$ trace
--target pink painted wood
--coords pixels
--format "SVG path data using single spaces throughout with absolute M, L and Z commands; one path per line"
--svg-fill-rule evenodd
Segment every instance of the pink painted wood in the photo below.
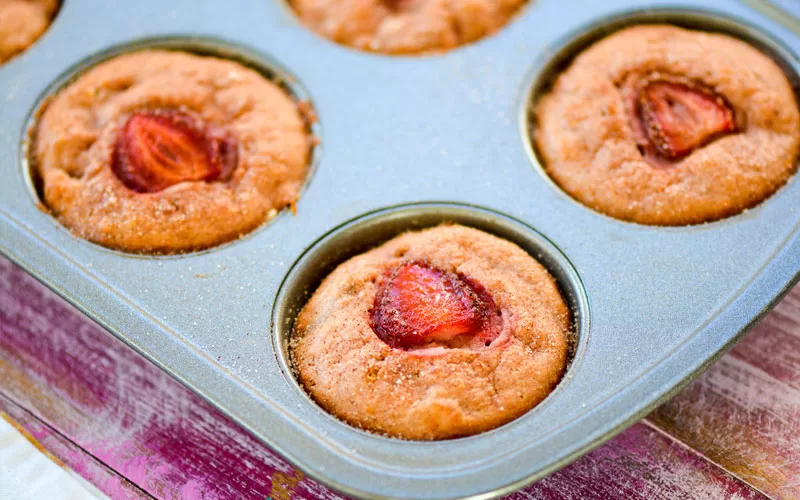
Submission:
M 133 500 L 141 500 L 152 498 L 142 491 L 135 485 L 107 466 L 34 416 L 4 396 L 0 393 L 0 414 L 18 428 L 27 438 L 33 442 L 45 453 L 58 464 L 69 468 L 78 473 L 101 490 L 118 499 Z
M 0 257 L 0 411 L 4 412 L 45 448 L 113 498 L 185 498 L 189 499 L 342 498 L 338 495 L 304 476 L 191 392 L 146 361 L 9 262 Z M 799 498 L 797 466 L 800 462 L 800 289 L 794 291 L 745 341 L 696 382 L 646 420 L 567 467 L 511 496 L 515 499 L 627 498 L 644 499 L 724 498 L 729 499 L 763 498 L 762 491 L 776 498 Z
M 774 498 L 800 499 L 800 284 L 759 325 L 706 373 L 649 417 L 652 422 L 689 446 L 701 451 L 709 459 L 724 466 L 730 472 Z

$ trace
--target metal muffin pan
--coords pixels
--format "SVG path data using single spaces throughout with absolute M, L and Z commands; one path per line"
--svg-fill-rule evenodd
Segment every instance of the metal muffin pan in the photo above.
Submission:
M 326 41 L 299 24 L 288 7 L 276 0 L 241 1 L 233 11 L 228 3 L 181 0 L 119 3 L 112 9 L 98 0 L 66 0 L 51 29 L 31 48 L 0 68 L 0 250 L 137 350 L 203 396 L 308 474 L 347 494 L 371 497 L 435 498 L 486 497 L 507 493 L 539 478 L 603 442 L 680 388 L 735 342 L 793 285 L 800 269 L 800 184 L 796 176 L 768 201 L 738 216 L 698 227 L 656 228 L 621 222 L 599 214 L 572 200 L 545 177 L 527 140 L 528 106 L 537 78 L 570 39 L 635 9 L 627 22 L 665 20 L 734 33 L 754 41 L 779 57 L 796 80 L 800 34 L 735 0 L 709 0 L 700 13 L 684 2 L 651 12 L 640 9 L 665 5 L 649 1 L 540 0 L 530 4 L 499 34 L 441 56 L 390 57 L 361 53 Z M 493 431 L 466 438 L 436 442 L 405 442 L 359 431 L 328 416 L 303 394 L 288 372 L 282 344 L 288 325 L 272 325 L 272 320 L 289 321 L 299 299 L 287 295 L 354 250 L 346 247 L 338 257 L 334 246 L 385 239 L 378 232 L 415 223 L 426 225 L 443 219 L 458 220 L 517 240 L 540 251 L 578 312 L 579 346 L 566 380 L 542 404 L 524 416 Z M 283 214 L 244 239 L 203 252 L 171 257 L 144 257 L 113 252 L 78 239 L 37 207 L 25 163 L 27 126 L 42 97 L 75 68 L 108 49 L 166 37 L 245 57 L 284 76 L 291 90 L 306 89 L 319 118 L 317 163 L 294 215 Z M 309 255 L 326 256 L 331 262 L 314 261 Z M 351 232 L 366 223 L 372 230 Z

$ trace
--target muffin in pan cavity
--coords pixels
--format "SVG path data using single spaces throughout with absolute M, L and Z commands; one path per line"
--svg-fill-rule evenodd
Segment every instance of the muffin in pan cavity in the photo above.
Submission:
M 47 30 L 58 10 L 61 3 L 57 0 L 0 0 L 0 64 L 8 60 L 23 51 L 35 42 Z
M 466 436 L 486 431 L 519 417 L 542 401 L 556 386 L 566 369 L 571 333 L 572 315 L 552 276 L 534 258 L 513 243 L 481 231 L 452 223 L 423 230 L 405 233 L 338 266 L 321 284 L 297 317 L 289 342 L 290 356 L 299 381 L 313 399 L 332 414 L 353 426 L 401 439 L 434 440 Z
M 534 104 L 532 134 L 542 166 L 560 187 L 585 205 L 616 218 L 641 224 L 674 226 L 708 222 L 734 215 L 763 201 L 785 183 L 796 170 L 800 143 L 800 114 L 795 94 L 785 72 L 772 58 L 745 42 L 724 34 L 696 31 L 669 25 L 639 25 L 620 30 L 584 50 L 554 81 L 551 88 Z
M 494 33 L 500 29 L 526 4 L 526 0 L 346 0 L 342 1 L 320 0 L 289 0 L 290 5 L 304 24 L 317 33 L 335 42 L 362 50 L 397 55 L 410 55 L 443 52 L 478 40 Z
M 177 253 L 213 247 L 248 233 L 297 200 L 309 168 L 311 141 L 308 124 L 296 102 L 279 86 L 257 72 L 234 61 L 171 50 L 143 50 L 114 57 L 84 72 L 45 103 L 46 107 L 33 131 L 32 164 L 45 204 L 56 218 L 76 235 L 109 248 L 138 253 Z

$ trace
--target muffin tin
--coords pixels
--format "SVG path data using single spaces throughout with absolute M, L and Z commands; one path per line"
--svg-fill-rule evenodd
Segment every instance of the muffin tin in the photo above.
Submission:
M 322 39 L 298 23 L 289 8 L 276 0 L 239 2 L 234 12 L 226 2 L 144 1 L 109 6 L 96 0 L 66 0 L 51 28 L 35 45 L 0 68 L 0 250 L 116 335 L 204 397 L 311 476 L 347 494 L 369 497 L 435 498 L 486 497 L 507 493 L 547 474 L 611 437 L 678 389 L 725 351 L 791 287 L 800 273 L 800 185 L 796 176 L 766 202 L 740 215 L 706 225 L 671 228 L 648 227 L 610 219 L 573 201 L 545 176 L 528 139 L 528 107 L 571 53 L 609 31 L 631 23 L 663 21 L 743 36 L 776 57 L 796 84 L 800 30 L 789 16 L 774 22 L 747 4 L 728 0 L 710 0 L 700 12 L 687 5 L 635 0 L 595 2 L 538 0 L 496 35 L 437 57 L 389 57 L 357 52 Z M 296 312 L 318 281 L 340 261 L 405 229 L 426 227 L 446 220 L 460 222 L 516 241 L 552 271 L 573 308 L 576 326 L 575 356 L 563 381 L 547 399 L 524 416 L 498 429 L 471 437 L 437 442 L 407 442 L 366 433 L 339 422 L 315 405 L 293 379 L 284 344 Z M 279 78 L 296 97 L 310 100 L 320 121 L 313 128 L 319 139 L 312 171 L 294 215 L 286 212 L 243 239 L 207 251 L 178 256 L 148 257 L 110 251 L 74 237 L 40 208 L 26 159 L 28 130 L 43 99 L 84 67 L 121 51 L 150 46 L 176 48 L 233 57 Z

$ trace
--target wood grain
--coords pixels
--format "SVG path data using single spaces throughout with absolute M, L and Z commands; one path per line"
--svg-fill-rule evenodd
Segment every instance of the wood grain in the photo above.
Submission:
M 4 396 L 0 393 L 0 416 L 12 422 L 38 448 L 43 451 L 57 464 L 75 471 L 90 482 L 101 491 L 115 499 L 124 500 L 143 500 L 153 498 L 141 490 L 135 485 L 51 428 Z
M 565 500 L 584 499 L 588 500 L 623 499 L 677 500 L 692 499 L 762 499 L 763 495 L 731 477 L 717 467 L 646 423 L 638 423 L 604 445 L 561 470 L 510 497 L 515 500 L 529 499 L 544 500 Z
M 697 450 L 735 475 L 775 498 L 800 500 L 800 288 L 795 288 L 754 330 L 702 376 L 666 404 L 649 416 L 654 424 Z
M 15 266 L 0 257 L 0 394 L 0 406 L 50 451 L 113 498 L 131 498 L 131 491 L 159 498 L 184 498 L 189 499 L 342 498 L 301 474 L 190 391 L 153 366 Z M 515 499 L 594 499 L 617 498 L 674 500 L 687 498 L 736 499 L 764 498 L 760 493 L 703 457 L 709 452 L 700 445 L 693 451 L 646 421 L 634 426 L 602 447 L 547 478 L 511 496 Z M 784 352 L 777 362 L 769 352 L 754 353 L 738 350 L 730 355 L 755 363 L 754 358 L 769 360 L 770 378 L 797 390 L 796 370 L 799 359 Z M 775 335 L 772 324 L 783 324 L 786 338 L 797 338 L 796 308 L 800 292 L 792 294 L 794 306 L 783 306 L 753 336 Z M 749 387 L 725 382 L 726 392 L 739 413 L 736 422 L 748 422 L 757 417 Z M 800 418 L 783 399 L 770 408 L 784 426 L 767 426 L 765 439 L 786 443 L 771 433 L 783 432 L 800 422 Z M 690 409 L 701 410 L 703 405 L 680 404 L 677 418 L 667 419 L 658 411 L 655 421 L 661 428 L 679 429 L 684 414 Z M 775 486 L 770 492 L 790 493 L 789 467 L 784 462 L 782 475 L 770 476 Z M 712 443 L 729 443 L 737 433 L 706 425 L 706 432 L 716 431 Z M 117 482 L 106 480 L 85 463 L 97 465 L 120 478 Z M 777 445 L 764 448 L 763 463 L 772 463 Z M 747 339 L 763 351 L 772 342 Z M 721 459 L 719 463 L 743 477 L 740 471 Z M 720 383 L 700 381 L 688 389 L 704 384 L 719 388 Z M 779 399 L 787 394 L 779 391 L 772 394 Z M 754 384 L 758 381 L 737 373 Z M 718 448 L 724 457 L 724 444 Z M 763 466 L 761 472 L 773 470 Z
M 258 441 L 233 424 L 211 406 L 107 333 L 3 258 L 0 262 L 0 378 L 6 397 L 147 493 L 157 498 L 207 499 L 214 498 L 287 498 L 293 493 L 310 498 L 336 498 L 334 494 L 304 477 Z M 109 495 L 124 498 L 126 493 L 120 490 Z

